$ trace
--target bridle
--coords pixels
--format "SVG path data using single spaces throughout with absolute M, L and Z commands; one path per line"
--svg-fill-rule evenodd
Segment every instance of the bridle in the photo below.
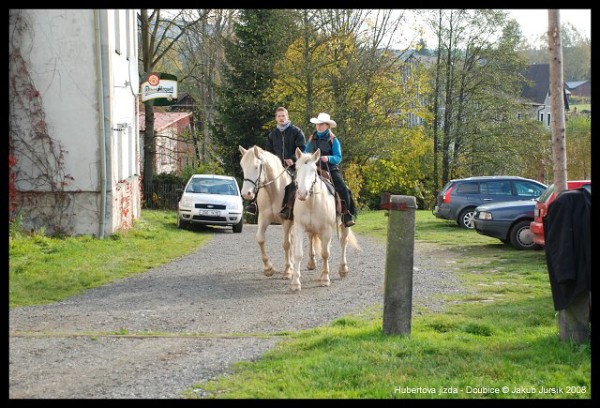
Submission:
M 315 167 L 314 176 L 314 180 L 312 181 L 311 186 L 309 190 L 309 194 L 312 195 L 321 193 L 322 189 L 321 191 L 315 191 L 315 186 L 318 180 L 319 174 L 318 176 L 318 172 L 316 166 Z M 296 188 L 298 187 L 298 183 L 296 178 L 294 181 Z
M 256 195 L 259 189 L 267 186 L 273 183 L 280 177 L 285 173 L 288 172 L 289 166 L 285 166 L 283 171 L 273 179 L 266 182 L 261 182 L 261 178 L 263 171 L 264 164 L 263 160 L 259 159 L 260 163 L 259 170 L 259 174 L 255 180 L 247 179 L 249 178 L 244 178 L 243 181 L 247 181 L 254 185 L 253 192 Z

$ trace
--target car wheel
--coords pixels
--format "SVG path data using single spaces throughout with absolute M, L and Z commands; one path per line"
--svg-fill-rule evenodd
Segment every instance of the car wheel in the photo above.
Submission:
M 241 233 L 243 228 L 243 217 L 238 224 L 233 225 L 233 232 L 236 233 Z
M 474 229 L 475 225 L 474 222 L 475 208 L 467 208 L 461 212 L 458 218 L 457 222 L 460 227 L 470 229 Z
M 177 219 L 177 228 L 180 229 L 187 229 L 189 223 L 185 221 L 181 220 L 180 216 L 178 214 Z
M 541 247 L 533 241 L 533 235 L 530 229 L 530 220 L 523 220 L 516 223 L 511 229 L 509 234 L 511 245 L 517 249 L 521 250 L 528 249 L 540 249 Z

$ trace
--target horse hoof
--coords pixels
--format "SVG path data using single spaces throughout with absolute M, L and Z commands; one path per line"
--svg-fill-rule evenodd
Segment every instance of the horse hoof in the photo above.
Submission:
M 290 273 L 284 274 L 286 273 L 282 274 L 282 279 L 287 280 L 293 279 L 292 278 L 292 274 Z
M 273 275 L 275 271 L 274 270 L 273 268 L 268 268 L 270 269 L 265 269 L 264 271 L 264 275 L 269 277 Z
M 348 272 L 348 268 L 346 267 L 340 267 L 339 272 L 340 277 L 343 278 L 347 276 Z
M 308 270 L 312 270 L 316 269 L 316 265 L 315 261 L 312 260 L 308 262 L 307 267 Z
M 290 285 L 290 288 L 292 292 L 298 291 L 298 293 L 301 289 L 301 285 L 297 284 L 299 285 Z
M 320 285 L 322 287 L 329 287 L 331 283 L 330 281 L 326 282 L 321 282 Z

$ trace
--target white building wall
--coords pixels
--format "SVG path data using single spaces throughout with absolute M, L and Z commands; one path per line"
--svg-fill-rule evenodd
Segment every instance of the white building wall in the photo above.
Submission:
M 35 138 L 37 123 L 31 123 L 33 119 L 43 118 L 49 137 L 65 150 L 61 163 L 64 183 L 58 189 L 65 193 L 59 202 L 55 187 L 51 187 L 50 183 L 28 182 L 26 177 L 21 177 L 16 184 L 19 195 L 24 229 L 51 229 L 48 224 L 54 222 L 58 229 L 69 234 L 105 235 L 132 225 L 141 212 L 139 186 L 140 170 L 137 115 L 138 111 L 137 94 L 139 90 L 137 59 L 137 18 L 135 10 L 98 10 L 96 20 L 94 9 L 25 9 L 11 11 L 11 25 L 17 15 L 25 21 L 23 32 L 14 35 L 13 49 L 18 47 L 25 68 L 11 60 L 10 76 L 19 75 L 20 84 L 31 84 L 39 93 L 39 98 L 31 97 L 34 103 L 39 103 L 42 113 L 24 112 L 38 107 L 12 112 L 23 133 Z M 33 173 L 37 175 L 45 171 L 25 157 L 18 157 L 21 174 Z M 52 220 L 48 214 L 58 205 L 64 206 L 60 220 Z M 106 146 L 106 178 L 104 183 L 102 146 Z M 43 156 L 45 152 L 41 143 L 36 153 Z M 58 169 L 51 168 L 48 172 L 54 176 Z M 100 88 L 106 104 L 102 104 Z M 28 95 L 19 95 L 22 102 Z M 104 77 L 98 66 L 103 65 Z M 100 120 L 103 111 L 106 121 Z M 99 48 L 103 57 L 99 61 Z
M 69 191 L 99 191 L 99 175 L 97 169 L 99 165 L 99 154 L 97 76 L 95 58 L 94 17 L 90 10 L 73 10 L 49 9 L 47 10 L 22 10 L 29 16 L 31 35 L 23 35 L 24 43 L 20 49 L 29 53 L 23 57 L 29 61 L 31 80 L 40 92 L 49 134 L 53 138 L 59 140 L 68 152 L 64 157 L 64 164 L 66 172 L 75 178 L 64 188 Z M 22 185 L 25 190 L 32 186 Z

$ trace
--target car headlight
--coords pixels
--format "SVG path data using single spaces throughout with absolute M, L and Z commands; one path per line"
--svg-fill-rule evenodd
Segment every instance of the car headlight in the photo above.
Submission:
M 482 211 L 478 213 L 478 219 L 483 220 L 492 220 L 493 218 L 491 213 L 490 212 Z
M 186 208 L 193 207 L 193 198 L 191 197 L 183 197 L 180 202 L 180 207 Z

